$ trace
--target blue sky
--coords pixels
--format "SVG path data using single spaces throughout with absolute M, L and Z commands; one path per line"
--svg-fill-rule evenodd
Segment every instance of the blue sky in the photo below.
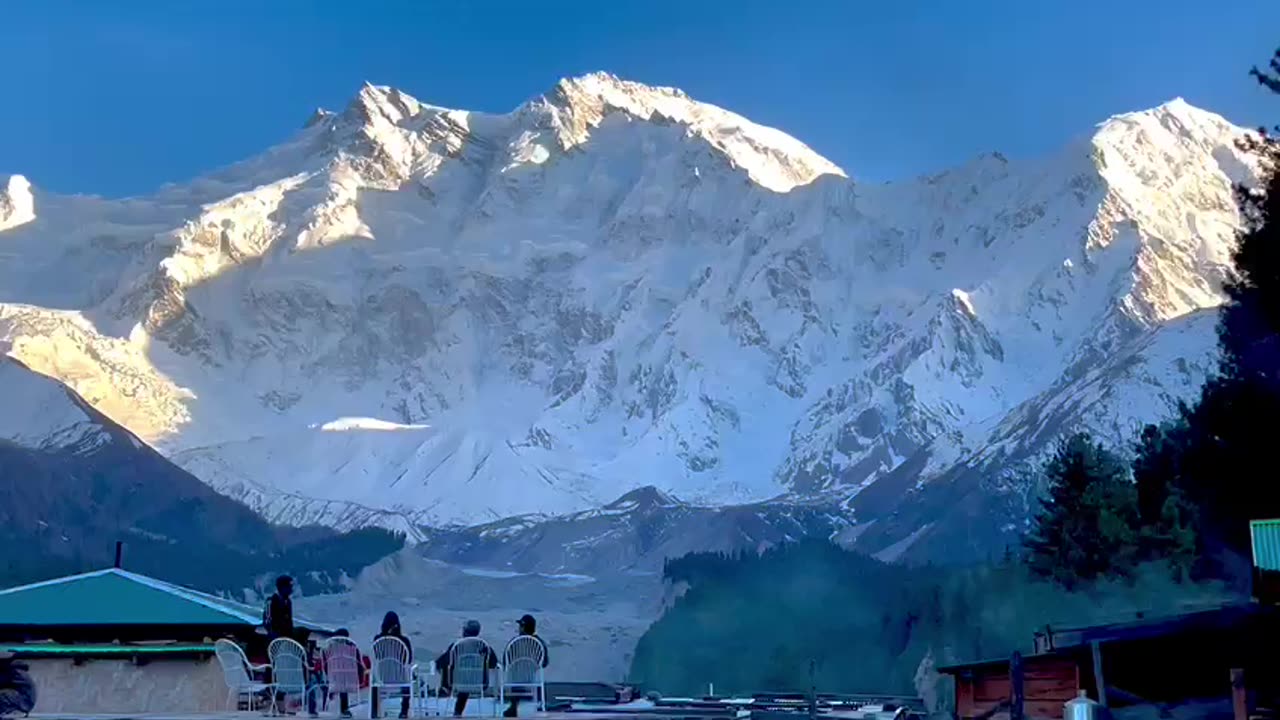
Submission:
M 136 0 L 132 2 L 7 1 L 0 36 L 4 104 L 0 105 L 0 173 L 19 172 L 47 190 L 118 196 L 143 193 L 250 155 L 291 135 L 316 107 L 341 108 L 365 80 L 395 86 L 428 103 L 501 113 L 550 88 L 558 78 L 601 69 L 649 84 L 669 85 L 796 136 L 858 178 L 881 181 L 939 170 L 986 150 L 1021 156 L 1050 151 L 1111 114 L 1154 105 L 1178 95 L 1246 125 L 1280 121 L 1280 104 L 1245 76 L 1249 65 L 1263 62 L 1280 39 L 1273 0 L 882 0 L 722 0 L 601 0 L 597 2 L 389 2 Z

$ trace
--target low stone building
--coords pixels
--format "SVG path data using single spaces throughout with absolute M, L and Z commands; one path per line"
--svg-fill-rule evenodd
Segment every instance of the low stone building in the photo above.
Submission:
M 246 648 L 251 656 L 264 656 L 266 639 L 260 630 L 261 610 L 115 567 L 0 591 L 0 650 L 12 651 L 28 664 L 38 692 L 37 713 L 181 713 L 225 710 L 228 692 L 212 644 L 218 638 L 231 638 Z M 296 626 L 325 637 L 331 630 L 296 618 Z

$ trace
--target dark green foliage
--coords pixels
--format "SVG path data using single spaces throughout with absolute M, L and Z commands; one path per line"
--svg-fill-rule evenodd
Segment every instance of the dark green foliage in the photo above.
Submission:
M 760 556 L 698 553 L 668 563 L 666 576 L 672 584 L 688 583 L 692 589 L 647 632 L 638 645 L 632 668 L 633 679 L 667 693 L 704 692 L 708 681 L 727 691 L 774 690 L 802 691 L 807 688 L 809 659 L 815 660 L 819 686 L 826 689 L 882 691 L 887 687 L 909 687 L 915 668 L 911 662 L 893 662 L 904 654 L 923 656 L 922 637 L 943 632 L 941 606 L 926 611 L 929 588 L 922 586 L 925 573 L 879 562 L 818 541 L 804 541 L 772 549 Z
M 1145 561 L 1164 561 L 1176 578 L 1188 578 L 1200 569 L 1200 559 L 1204 553 L 1197 529 L 1200 522 L 1199 508 L 1193 503 L 1179 483 L 1181 475 L 1182 449 L 1186 445 L 1188 428 L 1185 422 L 1173 421 L 1159 426 L 1149 425 L 1142 431 L 1133 464 L 1133 471 L 1141 526 L 1139 540 L 1141 559 Z
M 1027 562 L 1033 572 L 1068 587 L 1100 578 L 1125 576 L 1137 563 L 1138 515 L 1137 497 L 1125 466 L 1116 456 L 1082 433 L 1062 441 L 1044 470 L 1048 485 L 1048 496 L 1036 521 L 1035 529 L 1026 542 Z
M 1255 66 L 1249 73 L 1262 85 L 1277 93 L 1280 93 L 1280 50 L 1277 50 L 1269 62 L 1269 68 L 1266 70 L 1261 70 Z
M 922 659 L 930 652 L 938 664 L 1006 655 L 1016 648 L 1028 653 L 1034 632 L 1048 623 L 1080 624 L 1133 618 L 1132 611 L 1162 612 L 1192 600 L 1210 602 L 1224 599 L 1220 587 L 1173 583 L 1161 568 L 1135 568 L 1124 581 L 1104 581 L 1080 586 L 1070 594 L 1015 563 L 960 570 L 892 565 L 819 541 L 809 540 L 776 547 L 761 554 L 698 553 L 668 562 L 666 577 L 673 588 L 689 587 L 640 640 L 632 662 L 631 680 L 666 694 L 700 694 L 713 682 L 718 692 L 806 691 L 809 683 L 808 662 L 815 660 L 818 689 L 825 692 L 892 692 L 916 694 L 913 679 Z

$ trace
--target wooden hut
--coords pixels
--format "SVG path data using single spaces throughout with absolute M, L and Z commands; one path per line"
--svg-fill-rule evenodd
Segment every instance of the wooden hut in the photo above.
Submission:
M 232 638 L 256 654 L 265 654 L 265 636 L 260 633 L 261 610 L 115 567 L 7 589 L 0 591 L 0 650 L 13 652 L 29 665 L 38 691 L 37 713 L 151 713 L 204 712 L 224 709 L 228 692 L 212 648 L 216 638 Z M 295 618 L 295 625 L 324 637 L 331 629 Z
M 1163 709 L 1194 701 L 1221 702 L 1229 709 L 1233 697 L 1232 684 L 1242 673 L 1259 701 L 1271 695 L 1279 679 L 1273 643 L 1280 635 L 1280 615 L 1274 607 L 1253 603 L 1242 603 L 1160 617 L 1141 617 L 1125 622 L 1078 628 L 1048 628 L 1035 636 L 1034 654 L 945 666 L 938 671 L 954 677 L 956 714 L 965 720 L 1018 715 L 1019 696 L 1023 718 L 1062 718 L 1064 703 L 1082 692 L 1111 709 L 1147 705 Z

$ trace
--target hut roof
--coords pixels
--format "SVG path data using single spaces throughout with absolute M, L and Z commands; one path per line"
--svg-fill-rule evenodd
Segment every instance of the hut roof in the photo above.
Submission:
M 261 613 L 259 609 L 118 568 L 101 570 L 0 590 L 0 626 L 51 627 L 124 625 L 150 626 L 173 625 L 198 626 L 256 626 L 261 624 Z M 321 632 L 331 631 L 326 627 L 295 617 L 298 627 Z

